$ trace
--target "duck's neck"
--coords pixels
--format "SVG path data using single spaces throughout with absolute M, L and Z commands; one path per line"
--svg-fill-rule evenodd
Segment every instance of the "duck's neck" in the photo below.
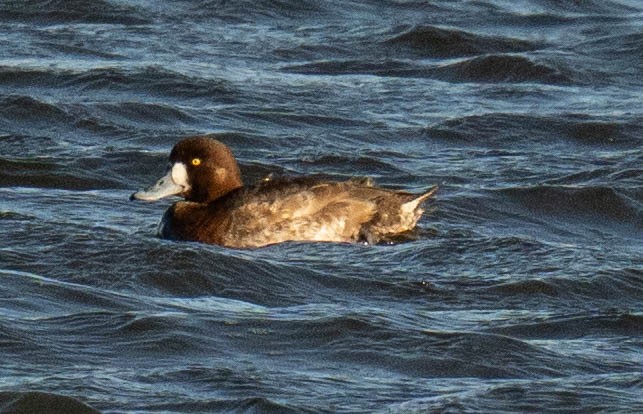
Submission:
M 237 177 L 235 180 L 227 180 L 223 183 L 215 188 L 209 191 L 209 193 L 204 201 L 204 202 L 209 203 L 214 201 L 220 198 L 233 191 L 243 187 L 243 183 L 240 178 Z
M 186 197 L 187 201 L 202 203 L 210 203 L 243 186 L 243 184 L 238 169 L 227 169 L 219 168 L 214 170 L 211 174 L 204 179 L 205 176 L 197 176 L 190 192 Z M 203 178 L 203 182 L 198 181 Z

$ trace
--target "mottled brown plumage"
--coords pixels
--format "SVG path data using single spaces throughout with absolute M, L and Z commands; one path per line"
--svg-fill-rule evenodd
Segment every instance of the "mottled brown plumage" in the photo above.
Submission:
M 412 230 L 423 213 L 421 206 L 438 188 L 433 187 L 423 194 L 414 194 L 375 187 L 370 179 L 352 179 L 342 182 L 324 181 L 312 178 L 278 179 L 266 179 L 253 186 L 243 186 L 237 164 L 229 148 L 216 140 L 205 137 L 194 137 L 179 142 L 171 152 L 170 161 L 173 166 L 168 175 L 148 190 L 135 193 L 131 198 L 151 200 L 174 194 L 186 198 L 174 204 L 165 213 L 159 229 L 160 235 L 165 238 L 197 241 L 241 248 L 262 246 L 287 241 L 353 242 L 362 240 L 371 243 L 376 243 L 387 237 Z

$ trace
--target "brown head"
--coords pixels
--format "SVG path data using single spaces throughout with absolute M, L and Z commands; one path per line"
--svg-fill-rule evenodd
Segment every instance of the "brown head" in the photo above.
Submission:
M 230 149 L 224 144 L 214 139 L 206 137 L 191 137 L 183 140 L 176 144 L 170 153 L 170 163 L 167 174 L 148 189 L 134 193 L 130 198 L 151 201 L 173 195 L 179 195 L 189 201 L 199 202 L 203 203 L 212 201 L 243 185 L 241 179 L 239 167 Z

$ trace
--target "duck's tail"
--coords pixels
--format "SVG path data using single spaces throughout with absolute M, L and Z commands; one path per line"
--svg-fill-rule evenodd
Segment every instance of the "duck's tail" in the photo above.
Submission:
M 402 204 L 402 211 L 407 213 L 411 213 L 416 211 L 423 202 L 424 202 L 436 193 L 438 189 L 438 185 L 434 185 L 429 189 L 425 192 L 418 196 Z

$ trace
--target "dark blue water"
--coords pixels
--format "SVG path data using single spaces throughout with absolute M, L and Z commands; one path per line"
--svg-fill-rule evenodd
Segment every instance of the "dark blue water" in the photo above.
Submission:
M 643 406 L 643 5 L 638 1 L 487 0 L 483 1 L 230 1 L 4 0 L 0 10 L 0 412 L 90 412 L 86 404 L 101 412 L 174 413 L 199 412 L 490 412 L 641 412 Z M 415 192 L 437 183 L 441 188 L 414 241 L 379 246 L 288 243 L 251 251 L 157 239 L 154 230 L 169 202 L 129 203 L 128 194 L 160 177 L 173 143 L 191 134 L 213 134 L 236 152 L 247 183 L 268 175 L 371 176 L 381 185 Z

